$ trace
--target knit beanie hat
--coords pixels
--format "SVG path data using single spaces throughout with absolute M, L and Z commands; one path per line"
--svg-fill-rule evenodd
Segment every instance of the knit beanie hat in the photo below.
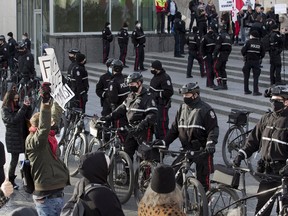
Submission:
M 106 28 L 109 24 L 110 26 L 110 22 L 106 22 L 105 25 Z
M 76 56 L 76 62 L 80 63 L 87 57 L 85 55 L 81 53 L 77 53 Z
M 162 70 L 162 63 L 158 60 L 154 60 L 156 61 L 152 62 L 151 67 L 157 70 Z
M 165 194 L 170 193 L 174 191 L 176 186 L 175 175 L 174 171 L 172 167 L 167 165 L 159 165 L 154 171 L 151 182 L 151 188 L 154 192 L 159 193 Z
M 254 38 L 259 38 L 259 35 L 258 31 L 255 30 L 250 33 Z
M 124 28 L 127 28 L 128 27 L 128 23 L 126 22 L 124 22 L 123 25 Z
M 6 35 L 12 37 L 13 37 L 13 33 L 11 32 L 10 32 Z

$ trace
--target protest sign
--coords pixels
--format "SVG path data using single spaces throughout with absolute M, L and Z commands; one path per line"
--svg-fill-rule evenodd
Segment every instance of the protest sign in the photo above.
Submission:
M 275 9 L 275 14 L 286 14 L 287 12 L 286 7 L 287 9 L 287 4 L 276 4 L 274 5 Z
M 233 0 L 219 0 L 219 11 L 231 11 L 232 9 L 233 4 Z

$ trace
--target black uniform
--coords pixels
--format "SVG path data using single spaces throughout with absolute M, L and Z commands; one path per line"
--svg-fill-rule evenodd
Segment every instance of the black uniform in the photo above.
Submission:
M 168 131 L 169 123 L 169 117 L 168 113 L 169 109 L 171 106 L 171 98 L 174 92 L 170 76 L 166 73 L 164 69 L 162 69 L 160 73 L 154 75 L 150 82 L 150 86 L 149 90 L 151 93 L 156 104 L 158 110 L 157 121 L 157 125 L 155 129 L 155 133 L 156 139 L 163 139 L 166 135 Z
M 71 82 L 72 72 L 75 66 L 76 67 L 78 65 L 76 61 L 76 59 L 72 60 L 71 61 L 71 62 L 69 66 L 68 65 L 67 76 L 67 84 L 71 89 Z
M 121 28 L 119 32 L 118 33 L 118 42 L 120 50 L 120 55 L 119 59 L 123 62 L 124 65 L 126 65 L 126 61 L 127 49 L 129 40 L 129 36 L 127 28 Z
M 153 134 L 153 128 L 157 118 L 157 110 L 155 102 L 152 97 L 152 95 L 148 92 L 146 88 L 143 87 L 140 94 L 130 93 L 122 105 L 118 106 L 118 108 L 112 112 L 112 119 L 118 119 L 126 116 L 128 121 L 130 125 L 136 126 L 141 124 L 145 129 L 137 134 L 137 138 L 140 142 L 144 141 L 149 142 L 152 140 Z M 132 136 L 128 136 L 124 146 L 124 149 L 132 159 L 136 149 L 138 148 L 138 144 L 136 138 Z
M 139 28 L 136 27 L 132 33 L 131 40 L 132 38 L 132 43 L 134 44 L 135 50 L 135 56 L 134 71 L 139 71 L 139 69 L 140 67 L 140 70 L 144 70 L 144 50 L 146 39 L 145 35 L 142 28 L 141 27 Z
M 231 52 L 232 48 L 231 46 L 232 42 L 230 35 L 228 34 L 226 30 L 221 30 L 221 31 L 216 40 L 216 46 L 213 54 L 214 58 L 214 68 L 218 84 L 221 85 L 228 87 L 227 86 L 227 81 L 226 64 L 228 60 L 228 58 Z
M 102 30 L 103 52 L 103 64 L 105 64 L 108 59 L 110 50 L 110 43 L 112 42 L 113 38 L 112 32 L 111 32 L 110 28 L 106 27 Z
M 23 43 L 26 44 L 27 49 L 30 53 L 31 51 L 31 42 L 29 38 L 27 38 L 23 40 Z
M 265 25 L 261 22 L 257 21 L 255 21 L 252 25 L 250 29 L 250 33 L 253 31 L 257 31 L 259 33 L 259 37 L 260 39 L 264 37 L 266 34 L 267 33 Z
M 17 43 L 14 38 L 10 37 L 12 38 L 9 38 L 8 43 L 8 48 L 9 58 L 8 60 L 9 66 L 11 70 L 11 73 L 14 69 L 14 65 L 13 63 L 15 55 L 17 51 L 16 49 Z
M 251 38 L 253 39 L 248 40 L 242 48 L 241 51 L 242 55 L 244 56 L 245 62 L 244 66 L 242 70 L 244 74 L 244 90 L 245 94 L 250 92 L 249 87 L 249 83 L 250 71 L 252 68 L 253 72 L 253 80 L 254 78 L 253 85 L 253 90 L 254 94 L 259 92 L 258 85 L 258 80 L 261 72 L 260 65 L 260 61 L 265 55 L 265 51 L 263 46 L 259 39 L 255 38 Z
M 100 99 L 101 106 L 103 107 L 101 114 L 103 116 L 109 115 L 112 111 L 111 105 L 109 100 L 108 89 L 110 81 L 111 81 L 112 75 L 110 72 L 108 72 L 100 76 L 99 80 L 96 85 L 96 93 L 97 95 Z
M 75 94 L 73 106 L 75 107 L 82 108 L 83 110 L 83 112 L 85 112 L 86 104 L 88 100 L 88 95 L 89 85 L 88 74 L 87 72 L 84 64 L 77 63 L 77 65 L 72 69 L 71 84 L 71 89 Z
M 197 9 L 199 4 L 199 0 L 191 0 L 189 3 L 189 7 L 190 13 L 191 11 L 190 17 L 189 32 L 191 32 L 195 18 L 196 20 L 196 24 L 197 22 Z
M 34 79 L 35 75 L 36 77 L 36 72 L 34 66 L 34 58 L 32 54 L 28 51 L 27 51 L 24 53 L 20 52 L 20 54 L 18 58 L 18 62 L 19 70 L 20 73 L 24 79 L 25 82 L 27 83 L 30 79 Z
M 8 67 L 8 66 L 9 50 L 8 45 L 5 41 L 0 47 L 0 65 L 3 69 L 3 67 L 7 69 Z
M 218 142 L 219 130 L 216 114 L 212 108 L 198 97 L 195 102 L 192 108 L 185 104 L 182 104 L 177 112 L 175 119 L 167 135 L 164 140 L 168 147 L 175 139 L 179 137 L 182 147 L 186 150 L 199 151 L 201 147 L 205 148 L 207 143 L 215 144 Z M 209 154 L 199 158 L 199 162 L 196 162 L 197 175 L 197 179 L 201 182 L 207 192 L 209 188 L 210 183 L 209 180 L 209 174 L 213 172 L 213 155 Z
M 195 58 L 198 62 L 200 69 L 201 78 L 202 77 L 206 76 L 205 75 L 204 65 L 202 57 L 200 53 L 200 43 L 201 39 L 199 34 L 194 32 L 189 34 L 187 38 L 187 43 L 189 50 L 188 62 L 187 67 L 187 74 L 186 72 L 187 77 L 191 77 L 192 67 L 193 69 L 193 62 Z
M 261 158 L 261 162 L 257 163 L 262 165 L 258 170 L 262 170 L 269 174 L 279 175 L 279 170 L 286 165 L 286 161 L 288 158 L 288 109 L 284 109 L 282 113 L 271 112 L 264 115 L 249 135 L 248 139 L 244 147 L 240 151 L 246 155 L 248 159 L 254 152 L 260 150 Z M 280 185 L 282 183 L 276 181 L 270 182 L 264 181 L 260 182 L 258 192 L 272 188 Z M 272 196 L 274 192 L 266 193 L 258 198 L 258 204 L 257 202 L 256 212 L 258 212 L 268 199 Z M 273 205 L 269 209 L 265 214 L 270 216 Z
M 281 69 L 282 65 L 281 58 L 281 54 L 283 50 L 283 42 L 284 40 L 282 36 L 279 31 L 272 31 L 270 37 L 269 41 L 270 43 L 269 55 L 270 57 L 270 83 L 271 85 L 276 84 L 281 84 Z
M 214 51 L 216 43 L 216 37 L 213 31 L 209 31 L 201 40 L 200 47 L 200 52 L 203 58 L 206 70 L 207 79 L 206 86 L 209 87 L 214 87 L 214 78 L 213 63 L 213 59 L 212 55 Z
M 183 52 L 182 48 L 182 44 L 186 42 L 184 41 L 183 40 L 183 35 L 185 36 L 186 31 L 185 28 L 185 23 L 182 19 L 181 21 L 181 14 L 179 15 L 178 11 L 175 15 L 174 26 L 174 35 L 175 43 L 174 52 L 174 56 L 177 57 L 181 56 L 181 52 Z

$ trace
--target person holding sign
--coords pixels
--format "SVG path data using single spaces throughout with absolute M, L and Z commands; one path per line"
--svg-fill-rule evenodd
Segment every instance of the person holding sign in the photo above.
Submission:
M 72 69 L 71 84 L 71 89 L 75 94 L 74 101 L 74 105 L 72 102 L 72 106 L 80 108 L 85 112 L 86 104 L 88 100 L 88 93 L 89 87 L 88 74 L 85 67 L 86 60 L 86 56 L 84 54 L 78 53 L 76 55 L 76 59 L 77 65 Z

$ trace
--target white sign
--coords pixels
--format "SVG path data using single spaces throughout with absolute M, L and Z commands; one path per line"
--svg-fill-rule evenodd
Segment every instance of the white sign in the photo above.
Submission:
M 44 82 L 50 82 L 51 84 L 51 95 L 61 108 L 65 110 L 65 104 L 70 101 L 69 100 L 73 98 L 75 94 L 74 93 L 69 87 L 67 84 L 63 85 L 62 80 L 62 75 L 60 70 L 59 67 L 55 53 L 53 48 L 47 48 L 45 50 L 47 54 L 48 55 L 44 56 L 38 57 L 40 67 L 42 76 Z
M 287 13 L 286 8 L 287 8 L 287 4 L 277 4 L 273 5 L 275 6 L 275 14 L 286 14 Z
M 219 11 L 231 11 L 233 6 L 233 0 L 219 0 Z
M 243 5 L 242 10 L 247 10 L 248 9 L 248 5 L 250 5 L 254 11 L 255 7 L 255 0 L 244 0 L 244 7 Z

